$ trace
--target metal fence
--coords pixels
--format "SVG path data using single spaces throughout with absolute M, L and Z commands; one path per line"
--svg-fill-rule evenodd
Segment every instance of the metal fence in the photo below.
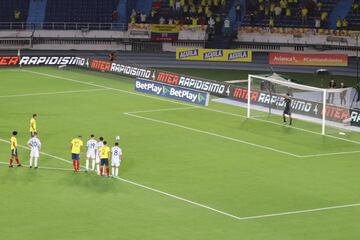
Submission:
M 79 30 L 83 31 L 98 30 L 106 30 L 123 31 L 127 31 L 127 23 L 90 23 L 68 22 L 41 22 L 43 23 L 36 22 L 30 23 L 32 22 L 0 22 L 0 30 L 35 30 L 33 29 L 40 30 Z

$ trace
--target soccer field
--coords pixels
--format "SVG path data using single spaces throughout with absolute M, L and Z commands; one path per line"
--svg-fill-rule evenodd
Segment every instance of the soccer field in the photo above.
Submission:
M 323 137 L 320 133 L 321 125 L 295 120 L 294 127 L 283 126 L 279 115 L 258 119 L 245 119 L 245 109 L 213 102 L 206 108 L 141 94 L 134 91 L 134 80 L 110 74 L 74 69 L 40 68 L 0 69 L 0 190 L 0 239 L 74 239 L 203 239 L 302 240 L 359 239 L 360 201 L 359 169 L 360 133 L 348 133 L 344 136 L 337 135 L 337 129 L 328 129 L 330 134 Z M 103 136 L 112 146 L 117 135 L 121 136 L 120 144 L 124 153 L 124 159 L 120 168 L 119 178 L 101 178 L 93 173 L 73 174 L 69 148 L 71 139 L 81 134 L 85 141 L 92 132 L 98 137 Z M 39 170 L 24 167 L 8 169 L 10 150 L 8 141 L 13 130 L 19 131 L 18 142 L 24 147 L 29 137 L 29 121 L 33 113 L 37 113 L 38 131 L 43 144 Z M 18 150 L 24 165 L 28 164 L 29 151 L 23 147 Z M 81 156 L 81 164 L 84 165 L 84 151 Z

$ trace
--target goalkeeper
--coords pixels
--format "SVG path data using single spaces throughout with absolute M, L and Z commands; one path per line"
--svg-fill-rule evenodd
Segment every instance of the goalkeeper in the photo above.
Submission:
M 286 123 L 286 115 L 290 116 L 289 117 L 289 124 L 292 125 L 291 107 L 291 102 L 290 93 L 287 93 L 285 97 L 284 95 L 285 107 L 285 108 L 283 112 L 283 122 Z

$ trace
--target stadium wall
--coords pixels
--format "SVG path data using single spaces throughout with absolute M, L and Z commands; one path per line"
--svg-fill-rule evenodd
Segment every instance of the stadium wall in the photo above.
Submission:
M 115 57 L 116 61 L 126 62 L 147 68 L 187 68 L 210 69 L 224 69 L 235 70 L 258 71 L 271 71 L 271 69 L 278 72 L 307 73 L 314 74 L 318 69 L 324 67 L 315 66 L 303 66 L 281 65 L 273 65 L 269 64 L 269 54 L 265 52 L 253 52 L 253 58 L 252 62 L 226 62 L 180 61 L 176 60 L 176 56 L 175 53 L 169 52 L 146 52 L 142 51 L 138 52 L 122 51 L 116 51 Z M 37 56 L 50 55 L 62 56 L 64 55 L 94 57 L 101 59 L 106 59 L 110 51 L 84 50 L 67 50 L 55 51 L 53 47 L 51 50 L 21 50 L 21 55 L 33 55 Z M 348 67 L 325 67 L 330 71 L 332 75 L 351 76 L 356 76 L 356 58 L 352 57 L 348 57 Z M 17 55 L 17 48 L 13 50 L 1 50 L 0 55 L 5 56 Z

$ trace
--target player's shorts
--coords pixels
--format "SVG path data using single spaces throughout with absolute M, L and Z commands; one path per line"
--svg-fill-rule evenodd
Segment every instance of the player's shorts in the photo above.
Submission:
M 109 164 L 109 163 L 108 159 L 101 159 L 101 166 L 105 165 L 108 166 Z
M 80 160 L 80 154 L 76 154 L 72 153 L 72 160 Z
M 119 167 L 121 162 L 121 160 L 117 159 L 112 159 L 111 161 L 111 165 L 117 167 Z
M 89 151 L 88 153 L 87 151 L 86 157 L 88 158 L 95 159 L 95 154 L 96 156 L 95 151 Z
M 18 155 L 17 149 L 12 149 L 11 152 L 11 156 L 17 157 Z
M 285 109 L 283 113 L 283 114 L 287 115 L 291 115 L 291 111 L 290 108 L 285 108 Z
M 39 151 L 37 150 L 31 150 L 30 155 L 30 157 L 33 157 L 38 158 L 39 156 Z

